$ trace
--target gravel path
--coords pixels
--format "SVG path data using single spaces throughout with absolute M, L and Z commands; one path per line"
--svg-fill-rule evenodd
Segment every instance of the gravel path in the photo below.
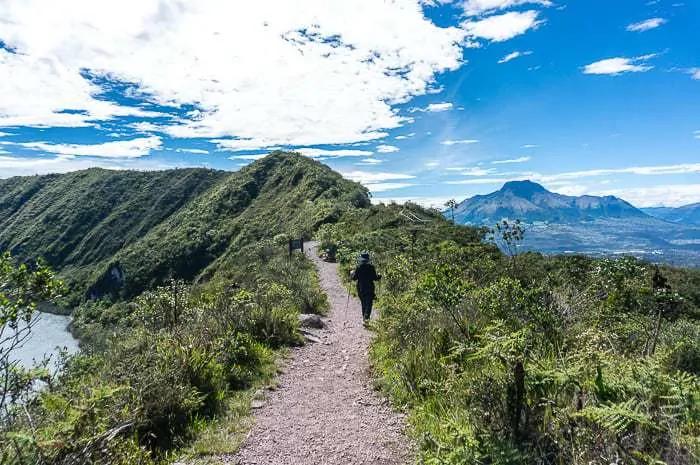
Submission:
M 347 313 L 347 325 L 343 325 L 348 294 L 337 276 L 337 265 L 323 262 L 317 257 L 315 244 L 310 244 L 307 254 L 317 267 L 322 288 L 328 295 L 331 306 L 330 316 L 324 319 L 327 325 L 326 329 L 312 331 L 319 341 L 293 350 L 280 375 L 278 389 L 269 393 L 266 401 L 256 412 L 256 422 L 245 444 L 233 458 L 233 462 L 242 465 L 293 465 L 316 464 L 331 465 L 378 464 L 407 464 L 410 459 L 408 442 L 403 435 L 404 424 L 402 416 L 392 411 L 385 400 L 372 388 L 367 361 L 367 350 L 372 334 L 362 327 L 360 302 L 352 297 Z

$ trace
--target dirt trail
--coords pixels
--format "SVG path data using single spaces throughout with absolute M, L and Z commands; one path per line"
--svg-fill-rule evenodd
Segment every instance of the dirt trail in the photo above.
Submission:
M 343 327 L 348 295 L 337 274 L 337 265 L 323 262 L 317 257 L 315 244 L 311 244 L 306 253 L 317 267 L 322 288 L 328 295 L 331 306 L 330 315 L 325 320 L 327 327 L 323 330 L 313 330 L 319 341 L 293 350 L 280 375 L 278 389 L 269 393 L 266 403 L 256 411 L 256 423 L 241 450 L 230 461 L 242 465 L 304 465 L 403 464 L 409 462 L 409 445 L 402 433 L 404 426 L 402 417 L 390 409 L 385 399 L 372 389 L 367 362 L 367 350 L 372 334 L 363 328 L 359 300 L 351 298 L 347 311 L 347 324 Z

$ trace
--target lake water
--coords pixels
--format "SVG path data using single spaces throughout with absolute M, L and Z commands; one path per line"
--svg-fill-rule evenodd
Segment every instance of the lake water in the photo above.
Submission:
M 67 328 L 71 317 L 46 313 L 40 313 L 36 323 L 28 340 L 24 343 L 22 347 L 16 350 L 13 358 L 20 361 L 24 366 L 31 366 L 35 360 L 40 362 L 45 356 L 57 353 L 56 347 L 65 348 L 69 353 L 75 353 L 78 349 L 78 343 L 69 332 Z

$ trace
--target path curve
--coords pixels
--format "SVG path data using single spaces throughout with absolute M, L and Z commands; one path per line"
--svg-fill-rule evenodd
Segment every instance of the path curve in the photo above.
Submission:
M 362 464 L 395 465 L 408 463 L 410 459 L 408 442 L 403 434 L 404 426 L 403 417 L 390 409 L 385 399 L 372 389 L 367 360 L 367 351 L 372 334 L 363 328 L 359 300 L 351 298 L 347 311 L 347 325 L 343 326 L 348 294 L 337 275 L 337 265 L 324 262 L 318 258 L 315 243 L 309 243 L 306 252 L 317 268 L 321 286 L 328 296 L 331 307 L 330 315 L 324 319 L 328 327 L 313 332 L 321 342 L 294 349 L 282 369 L 277 390 L 268 393 L 267 402 L 256 412 L 256 423 L 242 448 L 233 458 L 233 462 L 242 465 L 349 465 Z

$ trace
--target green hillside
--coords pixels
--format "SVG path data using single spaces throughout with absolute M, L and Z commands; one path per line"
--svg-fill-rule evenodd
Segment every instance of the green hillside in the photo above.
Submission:
M 172 278 L 195 280 L 206 270 L 207 278 L 235 265 L 233 257 L 238 249 L 266 237 L 271 238 L 278 234 L 309 235 L 319 224 L 333 219 L 339 208 L 336 204 L 369 205 L 367 191 L 359 185 L 346 180 L 323 165 L 298 155 L 279 152 L 234 173 L 202 169 L 187 169 L 156 172 L 113 171 L 92 169 L 68 174 L 14 178 L 0 181 L 0 250 L 4 249 L 23 260 L 43 259 L 70 284 L 73 304 L 87 297 L 129 298 Z

